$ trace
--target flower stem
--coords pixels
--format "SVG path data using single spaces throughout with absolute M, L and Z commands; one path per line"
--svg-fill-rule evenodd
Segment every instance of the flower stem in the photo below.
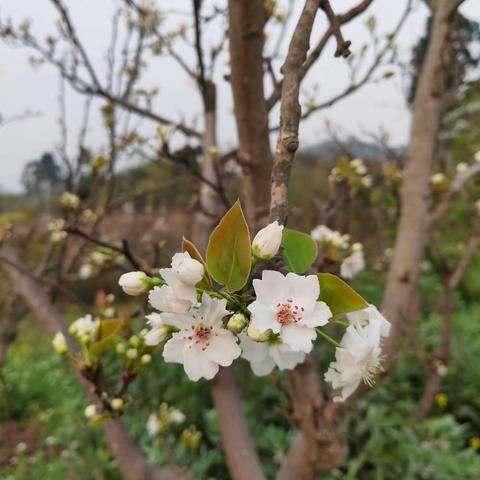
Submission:
M 338 348 L 343 348 L 342 345 L 335 340 L 319 328 L 315 328 L 316 332 L 326 340 L 333 345 Z
M 350 323 L 346 321 L 338 320 L 333 320 L 333 322 L 332 323 L 340 325 L 346 327 L 350 326 Z

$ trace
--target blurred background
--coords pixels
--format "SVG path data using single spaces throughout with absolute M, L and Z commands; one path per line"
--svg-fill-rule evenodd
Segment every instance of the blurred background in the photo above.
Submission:
M 245 172 L 237 155 L 237 135 L 231 86 L 226 2 L 203 1 L 201 17 L 207 84 L 216 84 L 215 108 L 216 138 L 208 144 L 201 135 L 208 125 L 204 86 L 198 83 L 194 12 L 190 0 L 139 2 L 112 0 L 93 1 L 0 0 L 0 266 L 25 271 L 62 313 L 67 325 L 90 312 L 105 318 L 143 317 L 116 284 L 120 274 L 139 265 L 167 266 L 183 237 L 198 238 L 199 225 L 206 229 L 239 197 Z M 453 44 L 455 61 L 448 80 L 448 94 L 431 182 L 430 207 L 437 219 L 421 269 L 418 293 L 412 301 L 415 318 L 409 319 L 395 368 L 364 398 L 342 427 L 349 446 L 348 462 L 317 477 L 324 479 L 480 479 L 480 335 L 480 259 L 479 248 L 480 190 L 480 4 L 468 0 L 458 10 Z M 311 233 L 320 224 L 347 236 L 348 249 L 334 247 L 321 237 L 318 268 L 338 274 L 352 244 L 361 244 L 366 264 L 342 276 L 370 302 L 380 306 L 398 224 L 405 155 L 409 142 L 413 102 L 431 28 L 431 13 L 425 2 L 376 0 L 344 26 L 343 33 L 352 42 L 350 58 L 335 58 L 335 41 L 328 42 L 302 83 L 300 145 L 291 176 L 289 226 Z M 16 289 L 14 276 L 6 273 L 0 277 L 0 479 L 122 479 L 101 428 L 89 424 L 84 413 L 89 403 L 75 373 L 52 348 L 52 327 L 44 323 Z M 136 442 L 155 466 L 178 463 L 199 479 L 228 479 L 229 475 L 219 443 L 218 419 L 206 383 L 191 383 L 178 365 L 163 364 L 160 352 L 152 352 L 153 360 L 128 388 L 133 402 L 123 415 Z M 267 380 L 253 376 L 245 362 L 236 366 L 251 430 L 268 477 L 272 479 L 294 434 L 280 376 Z M 279 104 L 275 96 L 288 43 L 304 2 L 266 1 L 269 14 L 265 30 L 265 99 L 271 99 L 269 122 L 271 145 L 274 149 L 279 125 Z M 320 43 L 328 23 L 320 14 L 314 26 L 311 47 Z M 119 352 L 112 351 L 107 364 L 113 377 L 122 366 Z M 355 7 L 358 1 L 332 2 L 332 6 L 341 13 Z M 319 352 L 323 372 L 332 358 L 332 350 Z M 218 196 L 221 206 L 212 212 L 207 198 Z

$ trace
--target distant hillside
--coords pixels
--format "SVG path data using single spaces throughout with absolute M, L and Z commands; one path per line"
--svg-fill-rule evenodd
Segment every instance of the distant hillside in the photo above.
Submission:
M 346 154 L 353 158 L 356 157 L 366 160 L 377 161 L 384 161 L 388 155 L 385 148 L 379 145 L 363 142 L 355 138 L 350 138 L 337 143 L 333 140 L 328 140 L 306 148 L 302 150 L 303 155 L 320 157 L 326 160 L 331 161 L 337 159 L 339 155 Z M 402 146 L 391 147 L 391 152 L 396 156 L 402 156 L 406 148 Z

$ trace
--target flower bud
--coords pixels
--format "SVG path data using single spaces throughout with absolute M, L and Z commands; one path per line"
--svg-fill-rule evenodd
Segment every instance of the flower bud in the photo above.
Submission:
M 138 347 L 140 343 L 138 336 L 134 335 L 130 337 L 129 342 L 133 347 Z
M 174 271 L 178 276 L 179 279 L 186 284 L 190 285 L 194 285 L 198 283 L 203 278 L 204 274 L 204 267 L 202 263 L 190 257 L 190 255 L 186 252 L 175 254 L 172 259 L 172 267 Z
M 259 330 L 252 326 L 251 322 L 247 330 L 247 335 L 253 340 L 257 342 L 263 342 L 267 341 L 270 335 L 271 331 L 272 330 L 268 330 L 264 332 L 260 332 Z
M 55 351 L 60 354 L 65 354 L 68 350 L 68 349 L 65 337 L 61 332 L 57 332 L 54 337 L 52 341 L 52 344 Z
M 244 314 L 240 313 L 235 313 L 237 314 L 232 315 L 228 321 L 227 325 L 227 329 L 233 332 L 234 333 L 240 333 L 244 328 L 247 324 L 247 319 Z
M 352 243 L 352 251 L 355 252 L 362 251 L 363 249 L 363 245 L 361 243 L 357 242 L 356 241 L 353 245 Z
M 147 354 L 143 354 L 141 358 L 141 363 L 145 365 L 146 365 L 150 363 L 152 359 L 151 355 Z
M 258 258 L 263 260 L 267 260 L 273 257 L 278 251 L 281 245 L 282 237 L 283 225 L 279 225 L 278 221 L 275 221 L 259 231 L 253 239 L 252 246 L 253 255 Z
M 148 276 L 144 272 L 138 271 L 130 272 L 124 274 L 120 277 L 118 282 L 121 287 L 125 293 L 132 296 L 136 296 L 140 295 L 144 293 L 148 290 Z
M 113 410 L 120 410 L 123 408 L 124 404 L 123 400 L 120 398 L 113 398 L 110 403 Z
M 133 360 L 137 358 L 138 357 L 138 353 L 137 349 L 133 348 L 127 350 L 126 354 L 128 359 Z
M 96 406 L 92 404 L 86 407 L 84 413 L 86 418 L 91 418 L 95 417 L 97 413 Z
M 121 355 L 125 353 L 126 350 L 124 344 L 120 343 L 119 342 L 116 346 L 116 352 Z

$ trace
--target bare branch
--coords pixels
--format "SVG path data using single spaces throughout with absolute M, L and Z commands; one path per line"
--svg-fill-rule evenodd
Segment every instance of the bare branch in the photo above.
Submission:
M 337 43 L 337 47 L 335 53 L 335 57 L 348 57 L 351 53 L 350 49 L 351 41 L 346 41 L 343 36 L 340 26 L 340 22 L 337 16 L 334 12 L 330 4 L 329 0 L 320 0 L 320 8 L 324 11 L 328 18 L 330 22 L 331 28 L 336 39 Z

